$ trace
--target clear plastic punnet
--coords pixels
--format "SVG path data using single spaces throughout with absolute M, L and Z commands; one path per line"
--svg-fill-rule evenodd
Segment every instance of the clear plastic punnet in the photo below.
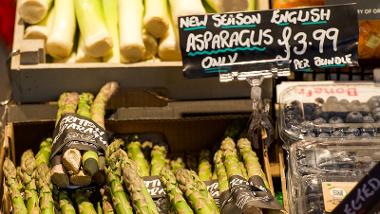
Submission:
M 331 82 L 323 82 L 288 84 L 288 88 L 283 86 L 278 87 L 278 98 L 280 106 L 280 116 L 279 125 L 281 138 L 285 141 L 287 146 L 300 140 L 308 139 L 323 138 L 337 139 L 341 138 L 345 139 L 356 138 L 371 138 L 380 136 L 380 88 L 373 83 L 368 82 L 354 83 L 339 83 Z
M 375 139 L 357 139 L 353 140 L 352 139 L 328 140 L 300 141 L 291 145 L 289 149 L 289 158 L 290 162 L 288 175 L 289 189 L 290 213 L 295 214 L 317 214 L 331 213 L 334 209 L 343 199 L 356 185 L 380 160 L 380 141 Z

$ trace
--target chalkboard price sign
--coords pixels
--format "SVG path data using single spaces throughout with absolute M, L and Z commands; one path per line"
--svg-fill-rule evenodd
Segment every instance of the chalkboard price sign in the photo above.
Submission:
M 198 15 L 179 17 L 180 41 L 183 63 L 183 70 L 186 77 L 192 78 L 216 76 L 220 73 L 241 72 L 253 72 L 257 73 L 285 69 L 303 72 L 308 72 L 314 69 L 337 68 L 357 66 L 358 16 L 353 4 L 348 5 L 264 11 Z

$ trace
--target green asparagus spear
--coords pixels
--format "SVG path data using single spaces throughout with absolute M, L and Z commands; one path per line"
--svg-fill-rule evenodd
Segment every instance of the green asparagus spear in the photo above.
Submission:
M 138 169 L 139 174 L 141 177 L 150 175 L 150 171 L 149 164 L 145 158 L 145 157 L 141 149 L 141 143 L 137 141 L 136 141 L 129 143 L 127 146 L 128 157 L 132 159 L 135 163 Z
M 239 161 L 239 166 L 242 173 L 242 176 L 246 179 L 248 179 L 248 176 L 247 171 L 243 162 Z
M 100 192 L 102 197 L 102 210 L 104 214 L 114 214 L 114 209 L 113 211 L 112 203 L 108 194 L 108 189 L 106 192 L 106 189 L 102 188 L 101 190 L 100 188 Z
M 42 164 L 49 164 L 49 161 L 51 152 L 52 142 L 52 138 L 47 138 L 40 144 L 39 149 L 39 150 L 35 157 L 37 166 L 38 166 Z
M 224 164 L 228 177 L 230 177 L 233 175 L 238 175 L 242 176 L 242 174 L 241 170 L 239 166 L 239 161 L 234 141 L 230 138 L 228 137 L 222 142 L 221 149 L 223 150 L 224 160 Z
M 97 203 L 97 214 L 103 214 L 103 211 L 102 206 L 100 201 L 98 202 Z
M 164 168 L 167 163 L 166 157 L 167 153 L 167 151 L 165 147 L 164 146 L 156 145 L 155 145 L 151 153 L 152 158 L 151 163 L 151 176 L 157 176 L 161 173 L 159 172 Z
M 199 178 L 203 181 L 208 181 L 212 179 L 212 167 L 210 163 L 210 152 L 207 150 L 202 150 L 200 153 L 199 159 L 199 163 L 198 170 Z
M 145 214 L 145 213 L 152 214 L 158 214 L 158 210 L 145 185 L 143 181 L 138 174 L 138 170 L 134 162 L 128 158 L 127 154 L 124 150 L 120 149 L 111 155 L 110 160 L 116 162 L 119 160 L 122 170 L 123 179 L 126 186 L 131 196 L 133 206 L 136 213 Z
M 41 214 L 54 214 L 54 205 L 52 193 L 52 188 L 53 186 L 51 182 L 50 171 L 50 170 L 47 164 L 42 164 L 37 167 L 37 186 L 39 194 Z
M 14 213 L 21 214 L 26 214 L 29 212 L 28 211 L 24 203 L 24 201 L 20 191 L 21 190 L 21 186 L 19 182 L 17 181 L 16 168 L 12 161 L 8 158 L 7 157 L 4 161 L 3 168 L 6 184 L 10 193 L 12 202 L 12 206 L 14 211 Z
M 247 170 L 248 177 L 251 177 L 255 175 L 261 177 L 265 185 L 265 187 L 269 189 L 269 185 L 264 172 L 263 171 L 258 158 L 256 154 L 252 149 L 251 143 L 248 139 L 244 138 L 243 138 L 238 141 L 238 145 L 239 151 L 244 161 L 245 166 Z
M 227 175 L 225 167 L 223 163 L 223 151 L 219 150 L 214 154 L 214 158 L 215 170 L 216 172 L 219 185 L 219 190 L 221 193 L 228 190 L 229 188 L 228 178 Z
M 36 161 L 34 157 L 34 154 L 32 150 L 27 150 L 22 154 L 21 159 L 21 179 L 25 189 L 25 196 L 27 203 L 28 214 L 29 213 L 34 213 L 38 214 L 39 212 L 39 201 L 36 184 L 35 180 L 36 174 L 35 170 L 36 168 Z
M 198 176 L 194 171 L 190 171 L 191 175 L 196 187 L 202 195 L 204 197 L 209 201 L 210 205 L 215 213 L 219 213 L 219 208 L 216 203 L 211 194 L 208 190 L 206 185 Z
M 81 191 L 77 191 L 74 193 L 74 197 L 78 208 L 79 214 L 97 214 L 97 213 L 93 205 L 89 200 L 85 192 Z
M 114 153 L 120 149 L 124 144 L 123 140 L 116 139 L 107 147 L 106 156 L 106 160 L 107 166 L 106 164 L 105 170 L 107 177 L 107 185 L 110 191 L 114 207 L 117 214 L 134 214 L 128 198 L 123 188 L 121 176 L 122 176 L 120 162 L 119 160 L 111 159 L 114 155 Z M 104 209 L 104 204 L 103 207 Z
M 202 195 L 200 191 L 198 190 L 190 170 L 182 169 L 181 169 L 177 171 L 176 175 L 176 179 L 179 187 L 185 195 L 187 199 L 191 205 L 196 214 L 209 214 L 218 213 L 213 208 L 208 199 Z
M 62 214 L 76 214 L 75 209 L 69 197 L 68 196 L 66 191 L 62 190 L 59 193 L 59 202 L 60 210 Z
M 92 120 L 96 122 L 101 127 L 105 128 L 105 124 L 104 119 L 105 115 L 105 111 L 107 103 L 111 97 L 117 90 L 119 86 L 117 82 L 108 82 L 101 88 L 93 103 L 91 107 L 91 116 Z
M 56 121 L 56 126 L 63 114 L 70 113 L 75 113 L 76 111 L 79 100 L 79 96 L 78 93 L 74 92 L 68 92 L 60 95 L 58 102 L 58 109 Z
M 171 171 L 166 167 L 161 171 L 160 178 L 161 180 L 165 190 L 168 195 L 171 204 L 175 212 L 175 213 L 184 214 L 190 214 L 194 213 L 190 206 L 187 203 L 185 198 L 184 197 L 182 192 L 177 185 L 176 178 L 172 171 Z
M 170 164 L 172 172 L 175 174 L 177 170 L 181 169 L 185 169 L 185 167 L 186 167 L 184 162 L 182 158 L 180 157 L 179 157 L 175 158 L 176 159 L 170 161 Z
M 91 106 L 93 103 L 94 96 L 90 93 L 82 93 L 79 97 L 79 101 L 78 105 L 77 114 L 87 118 L 91 119 Z

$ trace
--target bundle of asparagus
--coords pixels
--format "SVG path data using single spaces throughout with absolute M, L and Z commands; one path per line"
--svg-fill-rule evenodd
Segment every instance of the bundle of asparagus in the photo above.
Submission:
M 52 163 L 53 166 L 51 171 L 53 183 L 62 188 L 67 188 L 70 184 L 81 187 L 90 185 L 93 182 L 101 185 L 104 180 L 104 176 L 102 176 L 104 168 L 102 165 L 103 157 L 98 155 L 98 151 L 90 150 L 81 151 L 75 147 L 71 148 L 70 146 L 64 146 L 62 154 L 54 157 Z M 100 126 L 104 129 L 104 122 L 105 108 L 108 101 L 118 88 L 118 84 L 114 82 L 109 82 L 103 86 L 95 99 L 93 95 L 89 93 L 83 93 L 79 96 L 76 92 L 62 94 L 58 102 L 59 109 L 57 115 L 57 123 L 63 114 L 72 113 L 76 113 L 85 118 L 92 119 Z
M 117 202 L 116 206 L 129 206 L 122 209 L 128 213 L 132 213 L 128 200 L 122 188 L 121 181 L 123 181 L 130 195 L 130 199 L 135 212 L 144 214 L 146 213 L 150 213 L 154 214 L 158 212 L 157 208 L 148 192 L 147 188 L 145 186 L 143 181 L 139 175 L 138 170 L 134 161 L 128 158 L 128 154 L 121 148 L 124 146 L 124 142 L 121 140 L 115 140 L 107 149 L 106 155 L 106 159 L 108 166 L 106 169 L 108 175 L 107 182 L 113 196 L 113 201 Z M 119 193 L 117 197 L 114 193 Z M 122 197 L 123 203 L 120 202 Z

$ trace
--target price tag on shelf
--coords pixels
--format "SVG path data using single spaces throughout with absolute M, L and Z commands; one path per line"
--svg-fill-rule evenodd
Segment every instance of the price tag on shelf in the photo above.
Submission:
M 255 77 L 285 76 L 289 74 L 289 69 L 301 72 L 308 72 L 314 69 L 339 68 L 357 66 L 358 17 L 354 4 L 347 5 L 279 10 L 198 15 L 179 17 L 179 22 L 180 43 L 183 62 L 183 71 L 185 76 L 189 78 L 197 78 L 224 75 L 227 79 L 245 79 Z

